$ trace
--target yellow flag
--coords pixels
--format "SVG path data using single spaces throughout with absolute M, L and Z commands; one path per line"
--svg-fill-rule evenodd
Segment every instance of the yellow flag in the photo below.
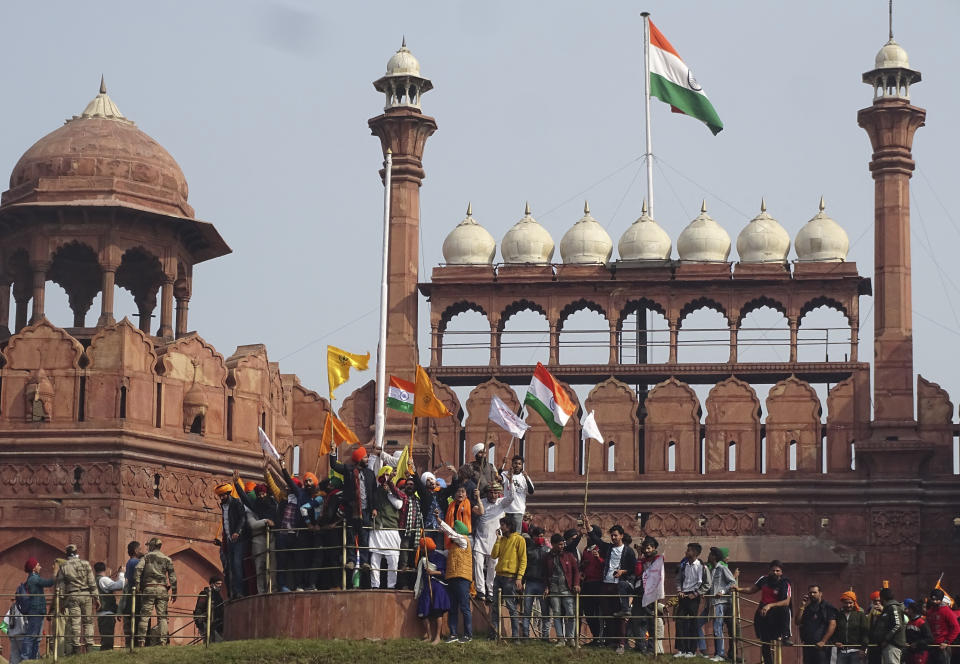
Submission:
M 410 455 L 410 446 L 405 446 L 396 465 L 396 471 L 395 476 L 398 480 L 405 477 L 409 474 L 415 474 L 416 470 Z
M 414 397 L 414 405 L 413 416 L 418 417 L 439 418 L 453 415 L 445 405 L 436 398 L 431 381 L 427 373 L 422 367 L 417 365 L 416 378 Z
M 338 386 L 346 382 L 349 378 L 349 371 L 351 367 L 361 370 L 367 370 L 370 357 L 369 351 L 366 355 L 353 354 L 332 346 L 328 346 L 328 377 L 330 400 L 334 399 L 333 393 Z
M 320 457 L 331 453 L 333 443 L 338 444 L 345 443 L 358 444 L 359 440 L 355 433 L 344 423 L 335 416 L 332 412 L 328 412 L 324 424 L 319 452 Z

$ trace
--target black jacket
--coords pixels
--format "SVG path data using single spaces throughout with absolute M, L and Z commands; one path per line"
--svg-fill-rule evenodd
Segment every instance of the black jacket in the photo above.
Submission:
M 234 544 L 231 540 L 231 535 L 236 534 L 242 537 L 247 535 L 248 531 L 244 507 L 240 500 L 231 496 L 228 500 L 227 526 L 226 531 L 222 535 L 222 541 L 228 546 Z M 221 504 L 221 521 L 223 508 Z
M 605 579 L 609 571 L 610 565 L 610 552 L 613 547 L 612 543 L 603 540 L 601 531 L 598 526 L 593 525 L 587 534 L 589 545 L 596 545 L 600 553 L 601 557 L 605 560 L 603 574 L 603 579 Z M 626 571 L 618 580 L 629 581 L 633 578 L 636 562 L 636 556 L 633 550 L 627 545 L 623 545 L 623 550 L 620 560 L 618 569 Z
M 353 464 L 349 465 L 343 464 L 331 457 L 330 462 L 330 467 L 343 476 L 344 480 L 342 497 L 346 515 L 354 518 L 369 517 L 373 506 L 374 492 L 377 487 L 377 481 L 374 472 L 368 467 L 359 468 L 358 478 L 354 477 L 354 469 L 358 467 Z M 364 484 L 367 500 L 367 507 L 361 515 L 360 505 L 357 504 L 357 479 Z

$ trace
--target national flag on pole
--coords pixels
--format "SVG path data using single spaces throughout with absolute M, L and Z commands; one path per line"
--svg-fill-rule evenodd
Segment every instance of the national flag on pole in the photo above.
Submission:
M 648 18 L 650 36 L 649 53 L 649 90 L 651 96 L 671 105 L 673 112 L 686 114 L 705 123 L 714 135 L 723 130 L 723 123 L 690 69 L 684 62 L 670 43 Z
M 583 440 L 593 439 L 600 443 L 604 443 L 604 439 L 596 423 L 593 409 L 581 419 L 581 435 Z
M 328 346 L 327 356 L 328 366 L 328 379 L 330 399 L 334 400 L 334 390 L 349 379 L 349 372 L 351 367 L 361 370 L 367 370 L 370 357 L 369 351 L 366 355 L 354 354 L 332 346 Z
M 328 412 L 322 433 L 319 451 L 320 457 L 331 453 L 333 443 L 337 445 L 344 443 L 358 444 L 359 440 L 355 433 L 344 423 L 335 416 L 332 412 Z
M 498 396 L 494 395 L 491 400 L 489 411 L 489 419 L 496 424 L 508 432 L 514 437 L 521 438 L 530 427 L 501 400 Z
M 281 458 L 279 453 L 274 446 L 263 429 L 258 427 L 258 436 L 259 442 L 263 451 L 264 455 L 268 454 L 274 457 L 278 462 Z
M 560 383 L 538 362 L 532 380 L 525 397 L 524 403 L 541 415 L 547 425 L 557 438 L 561 436 L 565 425 L 575 410 L 575 406 Z
M 426 371 L 418 364 L 416 372 L 416 377 L 415 394 L 413 412 L 413 417 L 418 417 L 439 418 L 453 415 L 442 402 L 435 396 L 430 378 Z
M 413 383 L 394 376 L 390 376 L 386 404 L 386 406 L 405 413 L 412 414 L 414 410 L 414 399 L 416 387 Z

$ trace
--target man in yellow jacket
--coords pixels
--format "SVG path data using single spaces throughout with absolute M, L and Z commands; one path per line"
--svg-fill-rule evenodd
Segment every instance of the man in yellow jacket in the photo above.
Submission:
M 515 531 L 513 520 L 506 517 L 500 520 L 500 528 L 490 556 L 498 560 L 494 582 L 494 601 L 491 619 L 497 638 L 502 638 L 502 627 L 500 621 L 500 600 L 505 603 L 510 615 L 512 637 L 517 638 L 520 634 L 520 619 L 518 609 L 517 594 L 521 592 L 523 587 L 522 579 L 526 570 L 526 543 L 522 536 Z

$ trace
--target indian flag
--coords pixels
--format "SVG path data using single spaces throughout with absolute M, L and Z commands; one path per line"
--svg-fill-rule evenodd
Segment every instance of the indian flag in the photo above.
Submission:
M 398 378 L 394 376 L 390 376 L 386 405 L 391 408 L 399 411 L 412 414 L 414 406 L 414 399 L 415 387 L 414 383 Z
M 649 55 L 649 85 L 650 95 L 670 104 L 673 112 L 686 114 L 705 123 L 715 136 L 723 129 L 723 125 L 712 105 L 690 69 L 684 62 L 670 43 L 656 27 L 652 21 L 648 21 L 650 34 Z
M 524 403 L 541 415 L 547 425 L 557 438 L 561 436 L 565 425 L 575 410 L 575 406 L 569 398 L 564 389 L 539 361 L 525 397 Z

